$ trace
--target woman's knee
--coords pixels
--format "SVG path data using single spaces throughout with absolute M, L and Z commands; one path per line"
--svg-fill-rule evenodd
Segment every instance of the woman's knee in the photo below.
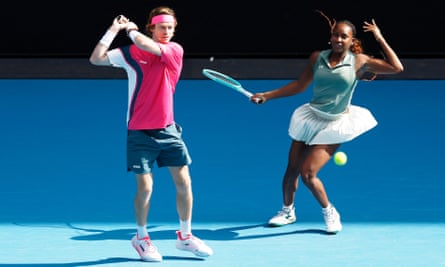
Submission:
M 302 170 L 301 171 L 301 176 L 303 183 L 307 186 L 313 185 L 312 184 L 317 175 L 317 173 L 311 168 L 307 166 L 303 166 Z

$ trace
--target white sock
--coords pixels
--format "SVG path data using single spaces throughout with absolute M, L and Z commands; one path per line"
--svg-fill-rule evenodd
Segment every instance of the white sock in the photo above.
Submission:
M 146 237 L 148 237 L 148 232 L 146 228 L 146 225 L 142 226 L 137 225 L 137 231 L 139 240 L 140 239 Z
M 291 211 L 293 209 L 294 205 L 295 204 L 292 204 L 288 206 L 287 206 L 283 204 L 282 209 L 285 211 Z
M 330 209 L 332 207 L 331 203 L 328 203 L 328 206 L 326 208 L 322 208 L 322 210 L 326 211 Z
M 180 229 L 181 235 L 184 239 L 187 235 L 187 234 L 191 234 L 191 220 L 184 221 L 180 220 Z

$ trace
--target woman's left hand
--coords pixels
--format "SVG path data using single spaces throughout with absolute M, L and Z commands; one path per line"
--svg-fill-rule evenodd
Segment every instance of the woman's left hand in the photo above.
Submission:
M 373 18 L 371 22 L 372 23 L 365 21 L 363 27 L 364 32 L 372 32 L 374 36 L 377 41 L 383 38 L 382 34 L 381 34 L 380 30 L 375 22 L 375 21 Z

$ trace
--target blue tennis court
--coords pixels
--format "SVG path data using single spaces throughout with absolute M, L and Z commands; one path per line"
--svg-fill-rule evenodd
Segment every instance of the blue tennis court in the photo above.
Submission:
M 320 208 L 308 190 L 301 184 L 296 199 L 297 223 L 281 228 L 268 228 L 264 223 L 281 208 L 281 178 L 285 169 L 290 139 L 286 133 L 292 110 L 310 99 L 311 91 L 293 97 L 275 100 L 259 106 L 249 103 L 245 97 L 208 80 L 181 80 L 176 95 L 176 121 L 184 127 L 183 136 L 189 147 L 193 160 L 191 167 L 194 195 L 193 232 L 212 247 L 215 254 L 204 261 L 174 248 L 177 219 L 173 183 L 166 169 L 156 169 L 154 190 L 149 218 L 149 233 L 165 259 L 162 263 L 141 262 L 129 242 L 135 230 L 133 211 L 134 176 L 126 172 L 125 157 L 127 81 L 118 79 L 2 79 L 0 83 L 0 112 L 3 126 L 0 135 L 0 266 L 140 266 L 154 264 L 166 266 L 383 266 L 445 266 L 445 207 L 443 164 L 445 117 L 443 101 L 445 97 L 445 80 L 379 80 L 359 83 L 352 103 L 370 108 L 380 125 L 364 135 L 340 148 L 348 154 L 348 164 L 340 168 L 330 161 L 320 174 L 331 200 L 342 215 L 343 231 L 333 236 L 324 234 L 324 224 Z M 243 85 L 254 92 L 275 88 L 288 80 L 242 80 Z

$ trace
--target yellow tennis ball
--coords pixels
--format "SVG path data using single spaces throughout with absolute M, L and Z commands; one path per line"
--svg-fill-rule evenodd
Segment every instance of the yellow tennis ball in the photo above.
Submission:
M 347 162 L 347 155 L 343 152 L 339 152 L 341 151 L 334 153 L 334 158 L 333 158 L 336 165 L 341 166 L 345 165 Z

